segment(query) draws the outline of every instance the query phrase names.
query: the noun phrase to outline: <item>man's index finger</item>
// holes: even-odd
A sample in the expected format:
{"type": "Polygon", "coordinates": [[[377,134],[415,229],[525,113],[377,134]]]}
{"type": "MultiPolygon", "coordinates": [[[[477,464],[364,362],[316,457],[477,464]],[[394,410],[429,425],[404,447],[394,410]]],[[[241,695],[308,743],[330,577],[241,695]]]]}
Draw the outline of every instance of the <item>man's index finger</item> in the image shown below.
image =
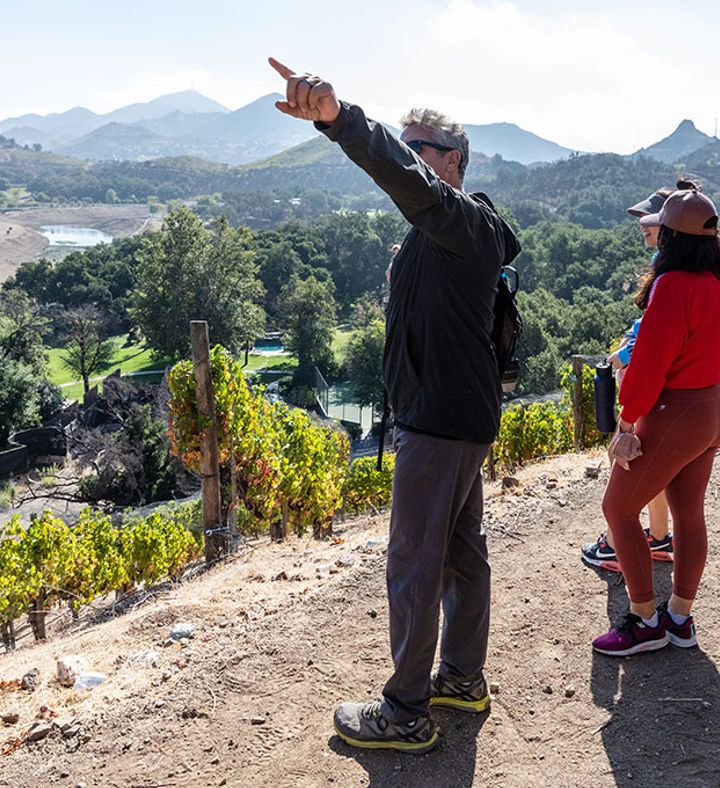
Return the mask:
{"type": "Polygon", "coordinates": [[[274,58],[269,56],[268,61],[272,68],[282,77],[287,80],[294,76],[295,76],[295,72],[274,58]]]}

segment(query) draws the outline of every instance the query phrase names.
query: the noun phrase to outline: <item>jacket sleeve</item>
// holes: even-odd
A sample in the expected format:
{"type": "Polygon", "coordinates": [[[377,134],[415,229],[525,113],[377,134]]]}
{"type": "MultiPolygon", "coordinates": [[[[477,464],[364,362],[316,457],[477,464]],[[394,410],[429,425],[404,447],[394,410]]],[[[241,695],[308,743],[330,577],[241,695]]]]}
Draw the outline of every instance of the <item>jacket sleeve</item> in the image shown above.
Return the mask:
{"type": "Polygon", "coordinates": [[[648,414],[657,401],[665,385],[668,370],[675,359],[680,355],[688,334],[684,293],[679,290],[671,275],[663,274],[655,283],[651,298],[644,313],[630,362],[619,392],[619,399],[622,407],[621,418],[630,423],[648,414]]]}
{"type": "Polygon", "coordinates": [[[413,151],[392,135],[380,124],[366,118],[361,108],[342,102],[340,115],[332,125],[316,123],[316,127],[331,140],[337,142],[349,158],[364,170],[393,201],[408,221],[442,247],[462,257],[471,258],[491,254],[503,263],[506,257],[506,233],[513,233],[490,207],[442,181],[413,151]]]}
{"type": "Polygon", "coordinates": [[[642,318],[636,320],[624,336],[625,344],[617,351],[618,357],[625,367],[628,365],[632,354],[641,322],[642,318]]]}

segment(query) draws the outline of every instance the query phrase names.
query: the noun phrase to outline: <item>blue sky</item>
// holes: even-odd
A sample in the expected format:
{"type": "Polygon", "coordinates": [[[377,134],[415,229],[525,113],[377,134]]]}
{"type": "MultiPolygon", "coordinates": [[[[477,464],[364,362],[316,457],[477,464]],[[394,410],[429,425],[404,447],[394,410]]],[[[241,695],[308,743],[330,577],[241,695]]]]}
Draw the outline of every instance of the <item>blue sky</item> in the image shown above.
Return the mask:
{"type": "Polygon", "coordinates": [[[294,68],[319,73],[333,82],[342,97],[360,104],[373,116],[393,123],[410,105],[436,106],[466,123],[509,121],[574,149],[629,152],[667,135],[686,116],[702,130],[712,135],[720,109],[715,6],[708,0],[630,5],[616,0],[588,3],[548,0],[370,0],[361,3],[321,0],[313,3],[212,0],[205,1],[125,0],[121,3],[80,0],[36,0],[3,8],[1,118],[32,112],[46,113],[83,105],[99,113],[191,87],[234,109],[282,86],[265,61],[272,54],[294,68]]]}

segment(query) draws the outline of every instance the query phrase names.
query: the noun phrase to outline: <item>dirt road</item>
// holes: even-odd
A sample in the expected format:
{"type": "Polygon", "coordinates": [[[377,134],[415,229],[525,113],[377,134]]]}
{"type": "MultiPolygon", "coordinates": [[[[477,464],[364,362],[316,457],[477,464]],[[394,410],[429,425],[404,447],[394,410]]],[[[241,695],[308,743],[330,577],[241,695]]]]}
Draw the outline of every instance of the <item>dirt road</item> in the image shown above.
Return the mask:
{"type": "MultiPolygon", "coordinates": [[[[339,528],[342,543],[293,540],[286,544],[252,543],[231,562],[165,592],[122,616],[90,627],[86,622],[43,645],[0,657],[0,678],[10,679],[38,666],[42,680],[36,692],[0,691],[0,712],[17,709],[20,723],[0,729],[0,744],[28,726],[43,703],[62,717],[81,720],[82,732],[65,740],[58,729],[37,744],[25,744],[0,760],[0,785],[5,786],[271,786],[356,786],[424,788],[484,786],[707,786],[720,784],[720,682],[716,666],[720,651],[720,548],[717,473],[709,490],[710,558],[696,613],[701,649],[664,651],[619,660],[592,654],[589,641],[622,613],[627,603],[621,576],[583,567],[578,546],[602,529],[599,504],[607,471],[596,480],[584,478],[586,457],[570,457],[531,467],[519,475],[521,487],[509,494],[490,484],[487,513],[494,577],[493,619],[487,677],[498,685],[490,714],[477,717],[446,711],[435,714],[444,731],[442,746],[423,756],[352,750],[332,735],[332,708],[341,699],[374,699],[390,670],[382,536],[387,530],[387,515],[348,521],[339,528]],[[94,669],[108,673],[108,681],[90,694],[78,695],[54,683],[54,656],[83,652],[94,669]],[[161,647],[173,622],[196,623],[197,636],[185,644],[161,647]],[[149,648],[157,651],[157,667],[141,667],[132,661],[149,648]]],[[[669,591],[670,566],[655,566],[656,589],[665,596],[669,591]]]]}

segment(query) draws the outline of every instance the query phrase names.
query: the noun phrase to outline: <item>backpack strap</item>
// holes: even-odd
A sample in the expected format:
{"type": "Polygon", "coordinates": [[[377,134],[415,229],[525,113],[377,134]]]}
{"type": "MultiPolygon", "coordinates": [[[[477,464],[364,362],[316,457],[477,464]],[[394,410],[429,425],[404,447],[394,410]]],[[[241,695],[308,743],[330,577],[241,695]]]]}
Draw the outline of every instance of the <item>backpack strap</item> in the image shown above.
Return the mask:
{"type": "Polygon", "coordinates": [[[379,443],[377,461],[377,470],[382,472],[382,464],[384,449],[384,444],[386,427],[390,411],[387,395],[387,391],[383,387],[383,401],[382,414],[380,424],[380,428],[379,443]]]}

